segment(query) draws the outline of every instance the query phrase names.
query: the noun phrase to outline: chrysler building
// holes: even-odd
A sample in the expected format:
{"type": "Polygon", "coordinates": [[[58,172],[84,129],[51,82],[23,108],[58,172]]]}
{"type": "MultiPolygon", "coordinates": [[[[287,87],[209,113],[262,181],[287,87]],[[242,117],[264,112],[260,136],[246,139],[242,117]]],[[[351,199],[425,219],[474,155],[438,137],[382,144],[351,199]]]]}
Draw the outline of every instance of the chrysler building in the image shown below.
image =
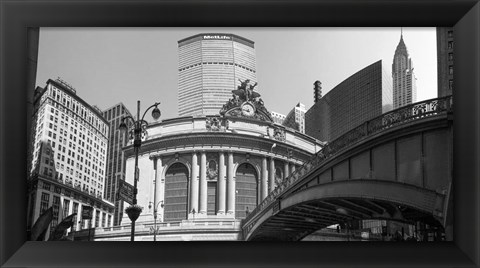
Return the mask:
{"type": "Polygon", "coordinates": [[[400,41],[396,48],[392,66],[393,94],[393,107],[394,109],[416,102],[416,79],[413,66],[412,61],[409,57],[408,51],[403,39],[403,33],[401,33],[400,41]]]}

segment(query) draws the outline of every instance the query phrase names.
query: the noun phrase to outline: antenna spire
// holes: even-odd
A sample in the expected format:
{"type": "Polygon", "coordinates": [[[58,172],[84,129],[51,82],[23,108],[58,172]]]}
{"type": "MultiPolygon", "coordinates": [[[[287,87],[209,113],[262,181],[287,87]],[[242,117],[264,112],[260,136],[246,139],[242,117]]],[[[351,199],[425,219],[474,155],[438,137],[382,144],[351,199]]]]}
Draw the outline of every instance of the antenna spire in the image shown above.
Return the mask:
{"type": "Polygon", "coordinates": [[[403,36],[403,27],[401,27],[401,39],[403,36]]]}

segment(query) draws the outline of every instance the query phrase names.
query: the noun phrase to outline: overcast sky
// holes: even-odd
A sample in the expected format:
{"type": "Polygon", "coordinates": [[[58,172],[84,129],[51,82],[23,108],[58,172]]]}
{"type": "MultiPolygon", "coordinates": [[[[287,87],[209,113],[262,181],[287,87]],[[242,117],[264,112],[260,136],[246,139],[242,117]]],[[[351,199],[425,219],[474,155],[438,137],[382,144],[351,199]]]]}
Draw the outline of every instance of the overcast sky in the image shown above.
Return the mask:
{"type": "MultiPolygon", "coordinates": [[[[305,103],[307,109],[313,105],[313,83],[317,80],[322,81],[323,95],[354,73],[381,59],[386,72],[390,74],[395,49],[400,39],[400,28],[41,28],[36,85],[44,87],[47,80],[60,77],[77,89],[77,95],[88,103],[106,109],[122,101],[132,113],[136,114],[136,101],[141,100],[141,112],[156,101],[161,101],[162,120],[178,116],[177,86],[178,82],[178,40],[200,33],[229,33],[239,35],[255,42],[258,87],[267,110],[286,114],[299,102],[305,103]]],[[[436,28],[403,28],[403,38],[413,63],[417,79],[417,101],[437,97],[436,28]]]]}

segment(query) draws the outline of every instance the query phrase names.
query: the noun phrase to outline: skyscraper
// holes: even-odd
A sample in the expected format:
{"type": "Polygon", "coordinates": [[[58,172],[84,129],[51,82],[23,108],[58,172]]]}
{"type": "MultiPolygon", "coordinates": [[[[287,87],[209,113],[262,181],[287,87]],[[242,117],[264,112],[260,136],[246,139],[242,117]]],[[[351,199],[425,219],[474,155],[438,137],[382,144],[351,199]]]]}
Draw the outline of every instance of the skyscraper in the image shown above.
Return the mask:
{"type": "Polygon", "coordinates": [[[454,42],[453,34],[454,36],[453,27],[436,27],[437,39],[437,62],[438,84],[438,97],[442,97],[452,95],[453,89],[453,73],[454,56],[453,52],[454,42]]]}
{"type": "Polygon", "coordinates": [[[272,117],[273,122],[279,124],[283,124],[284,121],[286,117],[285,115],[272,111],[270,111],[271,119],[272,117]]]}
{"type": "Polygon", "coordinates": [[[110,123],[109,138],[109,142],[107,158],[106,172],[105,189],[104,194],[106,199],[115,204],[115,209],[113,223],[116,226],[121,224],[121,220],[123,216],[123,201],[117,199],[116,194],[118,187],[118,180],[125,180],[125,156],[122,148],[127,144],[128,140],[127,133],[122,133],[119,128],[119,126],[123,117],[131,116],[131,114],[124,105],[123,103],[119,103],[103,111],[103,117],[110,123]]]}
{"type": "Polygon", "coordinates": [[[78,225],[83,206],[93,206],[93,219],[89,222],[92,227],[106,227],[112,225],[113,204],[103,199],[104,182],[108,140],[107,135],[109,129],[108,122],[102,117],[100,112],[77,96],[75,89],[60,79],[54,80],[49,79],[45,88],[37,87],[34,93],[34,110],[33,115],[29,158],[29,206],[27,226],[30,228],[38,217],[50,207],[53,207],[53,218],[49,232],[64,218],[70,214],[77,213],[73,229],[76,230],[87,227],[87,222],[83,221],[78,225]]]}
{"type": "Polygon", "coordinates": [[[192,36],[178,41],[179,56],[178,75],[178,94],[179,116],[202,115],[216,115],[232,95],[232,90],[236,89],[239,84],[239,80],[249,79],[253,85],[257,81],[256,76],[256,59],[255,55],[254,42],[243,37],[231,34],[207,33],[192,36]]]}
{"type": "Polygon", "coordinates": [[[316,138],[322,141],[332,141],[354,128],[368,120],[372,119],[392,109],[392,90],[391,77],[382,66],[382,61],[380,60],[364,68],[343,81],[318,100],[315,103],[305,114],[305,134],[316,138]]]}
{"type": "Polygon", "coordinates": [[[393,93],[393,107],[394,109],[416,102],[416,79],[412,62],[403,39],[403,32],[399,42],[395,51],[392,67],[393,93]]]}
{"type": "Polygon", "coordinates": [[[301,132],[301,133],[305,133],[305,117],[306,109],[304,104],[300,103],[298,103],[288,114],[284,120],[283,125],[294,129],[301,132]]]}

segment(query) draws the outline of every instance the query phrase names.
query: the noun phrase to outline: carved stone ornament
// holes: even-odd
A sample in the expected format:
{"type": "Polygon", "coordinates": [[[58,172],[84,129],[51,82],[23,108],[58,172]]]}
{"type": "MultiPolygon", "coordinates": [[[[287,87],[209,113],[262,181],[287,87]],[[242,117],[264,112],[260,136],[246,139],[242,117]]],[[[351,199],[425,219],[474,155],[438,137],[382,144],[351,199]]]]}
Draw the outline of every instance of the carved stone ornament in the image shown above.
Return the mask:
{"type": "Polygon", "coordinates": [[[284,142],[286,139],[285,130],[280,128],[274,128],[274,132],[273,136],[276,140],[284,142]]]}
{"type": "Polygon", "coordinates": [[[216,117],[212,118],[207,118],[206,121],[206,129],[209,131],[220,131],[221,127],[221,120],[216,117]]]}
{"type": "Polygon", "coordinates": [[[216,161],[215,160],[211,160],[208,162],[207,171],[206,169],[207,176],[209,180],[215,180],[218,174],[218,165],[216,161]]]}

